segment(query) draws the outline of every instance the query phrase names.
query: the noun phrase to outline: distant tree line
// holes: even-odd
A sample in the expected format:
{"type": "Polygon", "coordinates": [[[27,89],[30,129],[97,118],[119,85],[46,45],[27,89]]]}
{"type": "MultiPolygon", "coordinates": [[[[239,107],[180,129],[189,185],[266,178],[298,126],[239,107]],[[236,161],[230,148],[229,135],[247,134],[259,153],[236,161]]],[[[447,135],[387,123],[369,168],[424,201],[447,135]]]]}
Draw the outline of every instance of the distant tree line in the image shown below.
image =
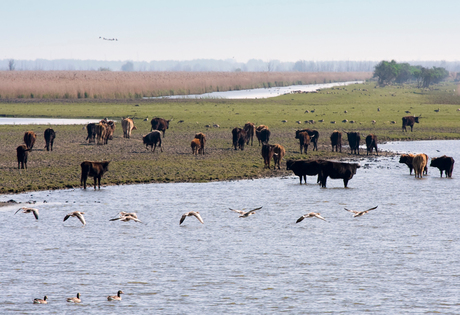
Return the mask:
{"type": "Polygon", "coordinates": [[[449,76],[449,71],[442,67],[436,67],[434,66],[430,69],[419,65],[415,66],[412,66],[408,63],[398,63],[394,60],[390,61],[382,61],[375,66],[373,77],[377,78],[379,86],[384,86],[394,82],[400,84],[408,82],[416,82],[418,87],[426,88],[433,84],[438,83],[445,79],[449,76]]]}

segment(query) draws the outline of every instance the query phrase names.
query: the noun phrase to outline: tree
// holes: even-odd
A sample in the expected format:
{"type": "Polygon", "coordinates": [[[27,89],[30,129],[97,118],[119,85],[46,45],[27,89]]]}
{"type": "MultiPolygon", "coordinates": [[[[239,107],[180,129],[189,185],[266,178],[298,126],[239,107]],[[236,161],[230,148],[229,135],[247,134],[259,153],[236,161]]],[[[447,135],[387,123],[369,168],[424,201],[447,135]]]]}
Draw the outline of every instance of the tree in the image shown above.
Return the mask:
{"type": "Polygon", "coordinates": [[[8,68],[10,71],[14,71],[15,69],[15,61],[14,59],[10,59],[8,63],[8,68]]]}
{"type": "Polygon", "coordinates": [[[300,60],[296,62],[293,67],[293,71],[304,72],[308,69],[307,68],[306,65],[304,61],[300,61],[300,60]]]}
{"type": "Polygon", "coordinates": [[[382,61],[376,66],[375,65],[375,69],[373,77],[378,77],[378,83],[380,86],[384,86],[389,84],[398,77],[399,72],[398,65],[395,60],[390,61],[392,62],[382,61]]]}
{"type": "Polygon", "coordinates": [[[130,61],[126,62],[123,66],[122,64],[121,70],[124,71],[134,71],[134,66],[133,62],[130,61]]]}

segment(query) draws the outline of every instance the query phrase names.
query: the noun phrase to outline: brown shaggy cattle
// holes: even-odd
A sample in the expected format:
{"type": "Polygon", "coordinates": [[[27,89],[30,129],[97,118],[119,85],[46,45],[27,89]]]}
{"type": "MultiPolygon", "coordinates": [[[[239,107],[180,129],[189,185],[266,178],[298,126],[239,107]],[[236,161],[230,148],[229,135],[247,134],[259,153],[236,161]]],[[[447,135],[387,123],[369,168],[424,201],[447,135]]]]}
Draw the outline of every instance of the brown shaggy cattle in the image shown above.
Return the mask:
{"type": "Polygon", "coordinates": [[[264,168],[269,168],[270,170],[270,166],[271,160],[274,154],[274,145],[265,144],[262,146],[261,153],[261,154],[264,160],[264,168]]]}
{"type": "Polygon", "coordinates": [[[355,163],[349,163],[335,162],[325,161],[321,163],[320,181],[322,187],[326,187],[327,176],[333,179],[343,179],[345,189],[346,188],[349,180],[352,179],[354,174],[356,174],[356,170],[361,166],[355,163]]]}
{"type": "Polygon", "coordinates": [[[372,155],[373,149],[375,149],[377,156],[378,154],[377,143],[377,139],[376,135],[372,134],[370,134],[365,138],[367,150],[367,155],[369,155],[369,151],[372,155]]]}
{"type": "Polygon", "coordinates": [[[103,123],[99,123],[95,125],[96,139],[96,143],[99,144],[105,144],[106,142],[107,136],[106,138],[107,129],[107,125],[103,123]]]}
{"type": "Polygon", "coordinates": [[[352,154],[358,154],[359,156],[359,150],[360,136],[359,132],[347,132],[347,136],[351,152],[350,150],[351,155],[352,154]]]}
{"type": "MultiPolygon", "coordinates": [[[[302,176],[306,185],[307,181],[306,175],[311,176],[319,175],[321,171],[321,165],[324,160],[299,160],[297,161],[291,160],[286,161],[287,170],[292,170],[295,175],[299,176],[300,184],[302,184],[302,176]]],[[[317,178],[317,183],[320,183],[319,176],[317,178]]]]}
{"type": "Polygon", "coordinates": [[[127,118],[123,118],[122,121],[123,137],[126,138],[130,138],[132,130],[137,130],[136,126],[134,126],[134,124],[133,119],[132,119],[128,117],[127,118]]]}
{"type": "Polygon", "coordinates": [[[247,145],[249,145],[249,141],[251,141],[251,147],[253,144],[253,139],[256,129],[256,128],[254,124],[255,123],[247,122],[244,126],[243,130],[244,129],[247,135],[246,142],[247,145]]]}
{"type": "Polygon", "coordinates": [[[316,130],[306,129],[302,129],[304,130],[296,130],[296,139],[298,139],[297,135],[301,132],[307,132],[310,137],[310,140],[313,145],[313,152],[314,150],[318,151],[317,144],[319,137],[319,132],[316,130]]]}
{"type": "Polygon", "coordinates": [[[201,148],[201,144],[199,139],[195,138],[191,141],[192,154],[196,155],[200,152],[201,148]]]}
{"type": "Polygon", "coordinates": [[[402,118],[402,129],[403,133],[405,131],[407,132],[406,126],[410,126],[411,128],[411,133],[413,130],[414,123],[419,123],[419,118],[421,117],[410,116],[406,116],[402,118]]]}
{"type": "Polygon", "coordinates": [[[157,130],[155,130],[144,136],[143,137],[143,144],[145,144],[147,150],[149,145],[151,146],[151,151],[155,151],[157,144],[157,142],[160,149],[162,153],[163,152],[161,143],[162,145],[161,135],[159,131],[157,130]]]}
{"type": "Polygon", "coordinates": [[[304,150],[304,153],[307,154],[308,146],[310,143],[310,138],[309,134],[305,131],[298,131],[300,130],[296,131],[296,139],[299,139],[300,147],[300,152],[302,155],[302,150],[304,150]]]}
{"type": "Polygon", "coordinates": [[[89,143],[95,142],[96,132],[96,123],[91,123],[86,125],[87,133],[87,138],[84,140],[88,140],[88,144],[89,143]]]}
{"type": "Polygon", "coordinates": [[[32,151],[32,149],[35,143],[36,138],[36,134],[32,131],[29,131],[25,132],[23,140],[25,144],[29,150],[30,151],[32,151]]]}
{"type": "Polygon", "coordinates": [[[337,152],[340,150],[341,153],[342,141],[342,134],[340,131],[334,130],[330,137],[332,149],[332,153],[333,151],[334,153],[334,146],[336,150],[335,151],[337,152]]]}
{"type": "Polygon", "coordinates": [[[198,154],[200,154],[204,155],[206,140],[206,135],[200,132],[195,135],[195,139],[198,139],[200,143],[200,147],[198,151],[198,154]]]}
{"type": "Polygon", "coordinates": [[[108,140],[113,140],[113,136],[115,128],[115,122],[111,120],[106,123],[106,130],[105,137],[104,141],[106,145],[108,142],[108,140]]]}
{"type": "Polygon", "coordinates": [[[241,148],[239,149],[244,150],[244,145],[247,139],[247,134],[245,130],[237,127],[232,130],[232,141],[234,149],[237,150],[237,148],[241,148]]]}
{"type": "Polygon", "coordinates": [[[156,130],[162,131],[163,135],[164,138],[165,136],[165,130],[168,129],[169,129],[169,124],[170,120],[168,120],[161,118],[156,117],[151,120],[151,131],[156,130]]]}
{"type": "Polygon", "coordinates": [[[413,158],[416,156],[413,154],[402,154],[400,157],[399,163],[403,163],[407,165],[409,167],[410,171],[410,175],[412,174],[413,166],[413,158]]]}
{"type": "Polygon", "coordinates": [[[437,167],[440,171],[440,172],[441,178],[444,170],[446,177],[452,177],[452,174],[454,166],[454,159],[445,155],[436,158],[432,158],[431,161],[430,166],[433,167],[437,167]]]}
{"type": "Polygon", "coordinates": [[[46,144],[45,147],[47,151],[53,150],[53,145],[55,137],[55,132],[53,129],[49,128],[47,128],[44,132],[44,136],[46,144]]]}
{"type": "Polygon", "coordinates": [[[256,136],[258,140],[260,146],[261,142],[262,144],[268,144],[270,136],[270,132],[268,127],[264,125],[259,125],[256,129],[256,136]]]}
{"type": "Polygon", "coordinates": [[[415,176],[416,177],[421,178],[423,177],[423,173],[426,167],[427,163],[427,155],[425,154],[418,154],[413,158],[413,162],[412,162],[414,170],[415,176]]]}
{"type": "Polygon", "coordinates": [[[81,163],[81,185],[83,185],[84,189],[86,189],[87,181],[88,176],[94,178],[94,189],[96,189],[96,183],[98,186],[100,190],[100,184],[101,178],[106,171],[107,173],[110,161],[96,162],[89,161],[85,161],[81,163]]]}
{"type": "Polygon", "coordinates": [[[274,168],[275,170],[276,166],[277,165],[278,165],[278,169],[280,169],[280,163],[285,154],[285,149],[282,145],[276,144],[275,143],[273,150],[274,168]]]}
{"type": "Polygon", "coordinates": [[[27,165],[28,151],[31,149],[28,149],[26,145],[21,145],[17,147],[16,152],[17,150],[17,155],[18,169],[27,169],[27,165]]]}

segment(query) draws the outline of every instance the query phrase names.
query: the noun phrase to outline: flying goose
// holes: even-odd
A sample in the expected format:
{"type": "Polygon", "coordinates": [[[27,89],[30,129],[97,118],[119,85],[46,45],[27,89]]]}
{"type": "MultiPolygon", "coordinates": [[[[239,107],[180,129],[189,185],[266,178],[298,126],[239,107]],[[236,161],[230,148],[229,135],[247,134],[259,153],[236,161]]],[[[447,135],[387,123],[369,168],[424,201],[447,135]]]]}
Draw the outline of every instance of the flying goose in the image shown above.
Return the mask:
{"type": "Polygon", "coordinates": [[[376,209],[378,206],[371,208],[367,210],[363,211],[350,210],[346,208],[343,208],[347,211],[354,213],[353,217],[358,217],[363,215],[367,213],[372,210],[376,209]]]}
{"type": "Polygon", "coordinates": [[[31,208],[23,207],[19,209],[15,212],[15,214],[21,210],[23,210],[23,213],[33,213],[35,218],[38,220],[38,216],[39,210],[34,208],[31,208]]]}
{"type": "Polygon", "coordinates": [[[47,300],[48,299],[47,296],[43,296],[45,297],[42,299],[35,298],[33,302],[33,304],[46,304],[48,303],[47,300]]]}
{"type": "Polygon", "coordinates": [[[67,297],[67,302],[78,303],[82,302],[81,301],[80,297],[80,293],[77,293],[76,297],[68,298],[67,297]]]}
{"type": "Polygon", "coordinates": [[[296,222],[297,223],[298,223],[305,219],[306,218],[315,217],[323,220],[326,221],[326,219],[321,216],[320,213],[311,212],[309,213],[304,215],[299,218],[296,222]]]}
{"type": "Polygon", "coordinates": [[[198,211],[194,212],[196,211],[191,211],[189,212],[188,212],[182,215],[181,219],[180,220],[180,224],[182,224],[186,217],[189,216],[194,216],[203,224],[204,224],[203,220],[200,215],[198,211]]]}
{"type": "Polygon", "coordinates": [[[70,213],[65,216],[63,221],[65,221],[70,217],[76,217],[80,220],[83,225],[86,225],[86,222],[84,216],[83,217],[84,212],[76,211],[70,213]]]}
{"type": "Polygon", "coordinates": [[[128,221],[132,220],[136,222],[142,223],[142,221],[141,221],[136,217],[129,215],[123,215],[125,216],[121,216],[116,218],[110,219],[110,221],[114,221],[119,220],[125,222],[130,222],[128,221]]]}
{"type": "Polygon", "coordinates": [[[108,296],[107,299],[109,301],[120,301],[122,300],[121,295],[122,294],[124,294],[124,292],[120,290],[118,291],[116,296],[108,296]]]}
{"type": "Polygon", "coordinates": [[[240,217],[247,217],[255,213],[255,211],[259,210],[263,207],[259,207],[257,208],[256,208],[246,212],[242,210],[238,210],[230,208],[229,209],[240,214],[239,218],[240,217]]]}

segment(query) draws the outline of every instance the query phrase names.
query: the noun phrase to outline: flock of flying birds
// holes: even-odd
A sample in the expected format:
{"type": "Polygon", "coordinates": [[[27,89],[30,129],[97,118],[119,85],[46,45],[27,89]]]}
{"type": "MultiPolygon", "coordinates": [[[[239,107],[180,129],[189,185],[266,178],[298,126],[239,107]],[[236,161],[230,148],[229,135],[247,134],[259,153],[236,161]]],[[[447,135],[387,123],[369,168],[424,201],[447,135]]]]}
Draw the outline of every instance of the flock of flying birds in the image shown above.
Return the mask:
{"type": "Polygon", "coordinates": [[[111,41],[118,41],[118,39],[114,38],[109,38],[101,37],[100,35],[99,39],[101,39],[111,41]]]}
{"type": "MultiPolygon", "coordinates": [[[[120,290],[116,293],[118,294],[113,296],[108,296],[107,299],[109,301],[122,301],[121,294],[124,294],[124,292],[120,290]]],[[[67,302],[76,303],[81,303],[80,293],[77,293],[76,297],[67,298],[66,300],[67,302]]],[[[48,304],[48,297],[46,296],[42,299],[35,298],[33,301],[33,304],[48,304]]]]}
{"type": "MultiPolygon", "coordinates": [[[[142,221],[138,219],[137,213],[130,213],[122,211],[118,215],[117,217],[110,219],[110,221],[118,221],[127,222],[132,221],[142,223],[142,221]]],[[[197,211],[190,211],[182,214],[179,224],[181,225],[187,217],[194,216],[200,223],[205,224],[199,212],[197,211]]],[[[86,225],[86,221],[84,217],[84,212],[78,211],[74,211],[69,213],[65,216],[63,221],[65,221],[71,217],[77,217],[83,225],[86,225]]],[[[263,208],[259,207],[248,211],[240,210],[229,208],[232,211],[238,213],[240,218],[245,218],[256,213],[257,211],[263,208]]],[[[321,213],[311,212],[304,215],[297,219],[296,224],[302,221],[306,218],[312,218],[314,217],[326,221],[326,219],[319,214],[321,213]]],[[[377,209],[378,205],[374,207],[363,211],[352,210],[345,208],[343,209],[349,212],[353,213],[353,217],[358,217],[368,213],[369,211],[377,209]]],[[[23,207],[14,212],[16,213],[22,210],[23,213],[33,213],[34,217],[38,220],[39,209],[23,207]]]]}

